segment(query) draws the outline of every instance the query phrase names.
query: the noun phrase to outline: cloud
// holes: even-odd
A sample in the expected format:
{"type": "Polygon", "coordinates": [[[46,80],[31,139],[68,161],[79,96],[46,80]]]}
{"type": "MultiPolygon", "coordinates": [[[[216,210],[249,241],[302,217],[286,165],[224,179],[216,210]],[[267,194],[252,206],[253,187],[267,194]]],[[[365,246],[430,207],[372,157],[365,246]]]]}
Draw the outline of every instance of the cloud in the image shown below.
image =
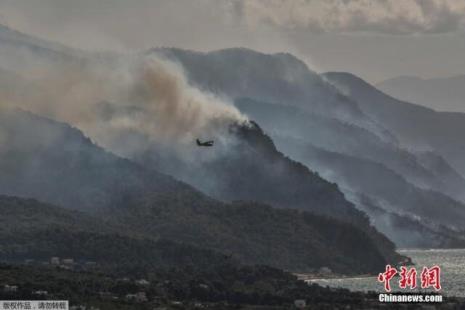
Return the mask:
{"type": "Polygon", "coordinates": [[[240,15],[240,19],[250,27],[254,27],[259,24],[267,24],[283,30],[301,30],[318,33],[375,33],[405,35],[410,34],[423,34],[459,32],[465,30],[465,2],[452,0],[326,0],[239,0],[236,4],[236,11],[240,15]]]}
{"type": "Polygon", "coordinates": [[[231,47],[245,47],[268,53],[289,52],[304,60],[314,71],[349,71],[375,82],[399,75],[416,75],[425,77],[446,76],[463,74],[465,67],[462,60],[465,47],[465,1],[461,0],[308,0],[135,0],[82,0],[78,1],[56,0],[0,0],[0,21],[19,31],[81,49],[96,51],[116,50],[122,52],[133,52],[156,47],[174,47],[202,51],[208,51],[231,47]]]}

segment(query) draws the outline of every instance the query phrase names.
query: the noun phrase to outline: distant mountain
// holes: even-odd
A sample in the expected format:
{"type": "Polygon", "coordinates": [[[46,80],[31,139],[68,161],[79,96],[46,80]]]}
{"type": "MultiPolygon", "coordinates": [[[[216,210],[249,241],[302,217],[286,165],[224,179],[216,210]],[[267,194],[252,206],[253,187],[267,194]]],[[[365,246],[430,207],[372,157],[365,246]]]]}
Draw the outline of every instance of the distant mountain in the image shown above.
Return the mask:
{"type": "MultiPolygon", "coordinates": [[[[333,118],[327,118],[307,112],[297,107],[289,107],[246,98],[241,98],[234,103],[242,112],[257,120],[268,132],[282,136],[288,136],[307,141],[314,145],[324,149],[380,163],[401,175],[410,182],[420,187],[438,190],[460,199],[464,197],[465,180],[437,155],[430,151],[429,161],[421,160],[425,157],[419,153],[414,153],[401,147],[397,144],[381,139],[371,132],[355,125],[349,124],[333,118]]],[[[286,153],[287,149],[280,149],[286,153]]]]}
{"type": "Polygon", "coordinates": [[[399,140],[404,146],[420,150],[433,151],[440,155],[457,170],[461,175],[465,175],[465,141],[461,133],[465,130],[465,113],[437,112],[431,109],[396,99],[387,95],[358,77],[348,73],[340,73],[334,72],[323,74],[325,78],[344,91],[357,101],[361,109],[368,115],[394,133],[399,140]]]}
{"type": "Polygon", "coordinates": [[[465,75],[460,75],[446,78],[436,78],[426,79],[410,76],[402,76],[386,80],[375,85],[378,89],[391,96],[405,101],[431,108],[438,111],[461,112],[465,112],[465,75]]]}
{"type": "MultiPolygon", "coordinates": [[[[430,150],[427,154],[398,142],[395,132],[381,121],[359,107],[358,98],[343,88],[333,87],[332,80],[325,75],[320,76],[308,69],[306,65],[291,55],[283,54],[268,55],[244,49],[229,49],[206,53],[200,53],[176,49],[153,49],[152,53],[161,54],[182,64],[192,84],[221,96],[233,98],[237,107],[259,123],[274,138],[287,136],[305,141],[321,149],[344,155],[341,163],[351,164],[350,157],[360,160],[371,175],[376,175],[380,168],[387,175],[399,177],[410,189],[406,198],[394,191],[378,191],[374,194],[371,185],[383,187],[383,180],[371,183],[366,181],[363,174],[351,176],[351,185],[357,193],[374,195],[378,199],[387,199],[394,202],[393,208],[399,213],[415,207],[424,209],[410,216],[417,216],[429,208],[429,204],[442,203],[453,212],[449,216],[454,217],[456,206],[461,206],[460,200],[465,198],[465,180],[441,155],[430,150]],[[434,196],[427,193],[431,190],[435,191],[434,196]],[[361,185],[368,187],[361,190],[361,185]]],[[[288,196],[283,187],[273,187],[272,182],[277,178],[276,174],[260,174],[261,165],[265,171],[289,171],[282,173],[292,177],[291,171],[270,163],[266,168],[274,147],[262,147],[265,139],[261,138],[246,144],[240,142],[236,148],[241,155],[236,161],[229,153],[215,165],[205,165],[206,169],[198,169],[177,165],[170,171],[162,160],[157,167],[184,180],[221,199],[254,199],[278,206],[284,206],[278,195],[288,196]],[[241,187],[249,189],[259,179],[271,180],[254,187],[254,192],[243,191],[241,187]],[[258,164],[247,153],[248,148],[262,159],[258,164]],[[261,188],[267,196],[260,197],[261,188]],[[183,172],[178,173],[176,167],[183,172]]],[[[277,147],[283,154],[287,154],[307,165],[311,170],[319,172],[327,178],[325,165],[313,165],[305,158],[289,152],[282,142],[277,147]]],[[[304,183],[281,177],[289,187],[290,192],[300,188],[298,184],[304,183]]],[[[297,201],[306,194],[299,194],[291,201],[286,201],[286,206],[302,208],[297,201]]],[[[331,181],[340,183],[337,173],[344,173],[344,167],[340,166],[331,181]]],[[[313,212],[321,212],[320,204],[308,204],[316,207],[313,212]]],[[[313,193],[303,200],[308,201],[317,196],[313,193]]],[[[438,236],[438,243],[450,244],[438,236]]],[[[335,211],[334,207],[325,210],[326,214],[335,211]]],[[[428,212],[428,217],[433,218],[436,211],[428,212]]],[[[443,225],[445,221],[439,221],[434,225],[443,225]]],[[[385,212],[392,212],[389,207],[385,212]]],[[[361,201],[354,199],[357,204],[361,201]]]]}
{"type": "MultiPolygon", "coordinates": [[[[319,172],[323,177],[338,184],[349,199],[365,211],[376,224],[381,222],[375,218],[381,213],[364,207],[364,202],[358,196],[362,194],[381,206],[377,209],[399,215],[397,217],[420,218],[438,232],[436,238],[431,238],[428,246],[449,246],[451,241],[442,237],[442,225],[451,226],[460,231],[461,224],[465,218],[464,205],[436,190],[446,191],[463,181],[447,164],[431,154],[415,155],[384,142],[362,129],[330,119],[325,119],[305,112],[297,108],[266,103],[244,98],[235,102],[241,111],[260,122],[270,132],[279,150],[283,151],[292,158],[319,172]],[[436,191],[423,189],[411,183],[408,179],[420,180],[436,191]],[[449,171],[451,176],[444,172],[449,171]]],[[[406,241],[411,241],[408,246],[426,245],[426,241],[415,238],[407,240],[399,234],[392,233],[400,227],[392,228],[388,223],[379,228],[397,243],[407,246],[406,241]]],[[[460,238],[462,233],[454,232],[455,238],[460,238]]],[[[410,226],[412,234],[416,226],[410,226]]],[[[419,229],[422,225],[416,225],[419,229]]]]}
{"type": "Polygon", "coordinates": [[[180,63],[184,68],[191,83],[200,88],[235,100],[239,98],[246,97],[268,102],[299,107],[309,112],[333,118],[337,118],[370,130],[385,139],[392,139],[388,132],[373,121],[362,112],[355,101],[344,95],[314,72],[307,67],[305,63],[294,56],[286,53],[266,54],[243,48],[233,48],[203,53],[172,48],[151,49],[149,53],[158,54],[180,63]]]}
{"type": "Polygon", "coordinates": [[[334,113],[338,111],[356,116],[362,114],[355,103],[348,100],[342,103],[337,92],[333,92],[330,85],[324,85],[325,83],[316,73],[312,71],[300,60],[290,54],[282,53],[270,55],[243,48],[233,48],[204,53],[172,48],[174,49],[154,49],[150,52],[158,53],[175,60],[181,63],[187,72],[189,79],[198,86],[209,91],[224,93],[231,98],[244,97],[258,97],[264,100],[300,106],[305,105],[317,112],[326,113],[334,113]]]}
{"type": "MultiPolygon", "coordinates": [[[[67,125],[38,117],[29,113],[19,111],[1,112],[0,129],[3,142],[0,149],[0,193],[24,197],[31,197],[78,210],[82,210],[128,229],[133,233],[152,238],[161,238],[203,247],[231,255],[242,262],[250,264],[261,263],[291,270],[307,270],[327,266],[338,272],[376,272],[388,261],[396,261],[402,258],[394,252],[394,245],[368,225],[361,229],[354,225],[314,214],[292,210],[278,210],[256,203],[224,204],[208,197],[189,186],[172,178],[115,156],[94,145],[77,130],[67,125]]],[[[333,192],[322,189],[320,200],[334,196],[350,210],[351,207],[333,185],[333,192]]]]}
{"type": "Polygon", "coordinates": [[[330,180],[336,180],[345,191],[348,197],[352,197],[354,202],[368,214],[377,228],[396,242],[399,246],[408,247],[417,247],[421,246],[434,247],[462,247],[465,243],[465,235],[462,228],[462,224],[465,219],[465,205],[439,192],[421,189],[409,183],[401,176],[381,164],[370,161],[320,149],[304,142],[293,140],[289,137],[283,138],[274,137],[279,146],[286,149],[292,157],[312,167],[316,167],[330,180]],[[427,230],[430,238],[421,235],[427,230]],[[386,221],[386,217],[391,217],[392,221],[386,221]],[[401,231],[412,238],[406,237],[401,231]],[[416,233],[417,237],[413,238],[416,233]]]}
{"type": "MultiPolygon", "coordinates": [[[[244,140],[245,136],[255,140],[240,144],[233,153],[228,149],[224,157],[207,163],[203,166],[182,162],[172,164],[172,155],[163,148],[151,149],[151,145],[145,146],[151,153],[131,155],[142,164],[153,163],[153,167],[181,178],[193,185],[218,198],[229,200],[251,199],[283,207],[305,209],[345,219],[364,221],[363,215],[347,202],[334,184],[330,184],[313,173],[303,166],[286,159],[284,155],[276,151],[272,142],[257,128],[253,130],[240,129],[242,136],[239,141],[244,140]],[[280,163],[282,172],[273,167],[275,163],[280,163]],[[258,153],[269,159],[264,163],[258,153]],[[253,146],[254,142],[262,143],[262,146],[253,146]],[[255,188],[258,183],[262,183],[261,188],[255,188]],[[241,170],[249,174],[238,174],[241,170]],[[168,157],[168,161],[159,159],[168,157]]],[[[334,88],[308,69],[302,62],[288,54],[280,54],[273,56],[268,56],[248,50],[234,49],[218,52],[218,72],[205,61],[202,65],[207,65],[211,73],[224,72],[226,85],[233,86],[235,77],[231,61],[239,62],[243,69],[257,76],[251,76],[251,80],[256,79],[260,83],[249,88],[241,88],[236,91],[242,93],[248,89],[261,95],[266,96],[270,89],[275,89],[274,85],[289,89],[287,95],[296,94],[295,104],[300,104],[300,99],[309,100],[324,113],[336,113],[340,110],[342,115],[350,114],[355,117],[363,117],[355,104],[346,98],[347,102],[340,102],[334,88]],[[266,72],[257,71],[257,65],[276,70],[273,78],[266,72]],[[325,103],[317,98],[334,98],[332,105],[336,106],[328,110],[325,103]],[[308,91],[306,87],[308,83],[315,84],[314,91],[308,91]],[[288,70],[287,76],[283,80],[281,72],[288,70]],[[244,55],[248,65],[243,64],[244,55]],[[302,78],[302,83],[295,84],[302,78]]],[[[5,39],[5,46],[32,51],[40,59],[61,51],[71,57],[78,52],[52,43],[26,35],[5,27],[0,29],[0,41],[5,39]]],[[[79,205],[83,209],[93,209],[86,198],[85,202],[74,193],[66,193],[67,201],[61,200],[52,193],[43,189],[48,186],[40,181],[31,180],[30,191],[38,194],[40,198],[62,205],[79,205]]],[[[97,109],[96,114],[100,115],[103,121],[110,122],[113,114],[97,109]]],[[[121,144],[136,138],[133,132],[121,133],[121,144]]],[[[82,189],[93,195],[99,195],[100,199],[116,199],[113,197],[107,198],[104,193],[96,193],[96,188],[86,188],[82,189]]],[[[81,176],[90,182],[95,177],[92,172],[80,171],[81,176]]],[[[24,171],[28,171],[30,163],[24,162],[24,171]]],[[[198,55],[192,52],[186,52],[186,57],[198,55]]],[[[15,194],[14,186],[10,183],[11,195],[15,194]]],[[[102,180],[101,186],[105,187],[109,180],[102,180]]],[[[50,130],[41,126],[34,131],[50,130]]],[[[273,96],[283,95],[282,91],[276,91],[273,96]]],[[[14,56],[0,50],[0,55],[14,56]]],[[[20,53],[15,60],[22,62],[20,53]]],[[[158,51],[168,55],[169,50],[158,51]]],[[[79,57],[75,57],[74,62],[80,62],[79,57]]],[[[108,159],[103,157],[97,160],[104,161],[108,159]]],[[[182,53],[180,49],[171,52],[182,53]]],[[[125,109],[122,114],[129,112],[125,109]]],[[[93,152],[85,148],[86,152],[93,152]]]]}
{"type": "Polygon", "coordinates": [[[6,26],[0,24],[0,67],[11,71],[15,71],[26,76],[35,74],[48,65],[59,64],[67,64],[76,63],[82,61],[81,54],[85,54],[75,49],[69,48],[61,44],[42,39],[22,33],[6,26]]]}
{"type": "MultiPolygon", "coordinates": [[[[229,49],[206,53],[175,49],[153,49],[154,53],[161,54],[182,64],[189,78],[191,83],[203,89],[232,98],[237,102],[244,98],[249,98],[253,101],[288,107],[289,114],[281,114],[282,119],[274,118],[272,122],[286,123],[286,117],[295,120],[286,124],[287,131],[292,131],[294,135],[305,135],[314,143],[327,149],[373,160],[383,163],[415,184],[421,187],[438,189],[457,198],[463,198],[465,182],[460,176],[449,179],[450,173],[445,177],[438,171],[432,172],[421,164],[415,156],[404,148],[399,148],[397,138],[380,122],[375,121],[358,107],[356,100],[335,88],[327,81],[325,76],[320,76],[312,71],[301,61],[289,54],[278,54],[268,55],[245,49],[229,49]],[[298,115],[301,111],[306,116],[298,115]]],[[[259,124],[263,123],[265,118],[257,118],[259,124]]],[[[269,131],[271,127],[264,124],[265,129],[269,131]]],[[[271,105],[268,110],[275,109],[271,105]]],[[[262,113],[267,113],[265,108],[262,113]]],[[[281,125],[279,130],[284,130],[281,125]]]]}
{"type": "MultiPolygon", "coordinates": [[[[220,143],[215,143],[215,151],[202,155],[200,150],[195,150],[197,161],[177,157],[163,146],[148,144],[144,146],[147,152],[139,154],[122,154],[144,166],[156,169],[176,177],[200,189],[215,198],[227,201],[238,200],[254,200],[262,203],[284,208],[296,208],[339,219],[358,226],[378,243],[380,249],[384,247],[390,252],[393,245],[371,227],[365,215],[346,200],[335,184],[329,183],[304,166],[291,160],[276,150],[272,141],[256,126],[232,128],[228,136],[236,144],[222,149],[220,143]]],[[[396,143],[394,136],[363,113],[354,100],[338,91],[335,87],[307,68],[303,62],[288,54],[267,55],[244,49],[231,49],[208,53],[199,53],[174,49],[157,49],[147,52],[161,54],[182,64],[192,84],[206,90],[236,99],[245,95],[289,105],[328,119],[336,119],[338,123],[349,124],[354,130],[371,139],[396,143]]],[[[131,201],[147,191],[156,191],[157,195],[166,192],[172,195],[178,188],[168,179],[145,172],[143,179],[133,176],[125,161],[121,159],[99,169],[100,177],[96,176],[97,167],[110,159],[107,155],[93,155],[94,151],[86,146],[82,152],[85,158],[84,164],[78,161],[70,166],[78,178],[61,182],[57,196],[51,181],[35,174],[26,180],[25,192],[19,193],[13,183],[24,181],[13,178],[5,187],[10,195],[22,195],[35,197],[61,205],[95,212],[96,206],[109,206],[118,205],[123,201],[131,201]],[[80,193],[70,190],[82,186],[80,193]],[[94,169],[79,169],[89,164],[94,169]],[[114,173],[115,168],[122,169],[123,173],[114,173]],[[164,186],[155,187],[158,182],[164,186]],[[109,195],[113,191],[117,194],[109,195]]],[[[105,61],[109,58],[100,55],[83,58],[81,52],[62,48],[51,43],[4,29],[7,34],[6,45],[13,50],[20,47],[34,54],[34,62],[52,64],[89,65],[88,61],[95,59],[105,61]]],[[[10,66],[5,69],[34,68],[34,63],[26,62],[21,52],[17,56],[5,50],[3,53],[23,66],[10,66]]],[[[47,149],[40,154],[49,164],[48,169],[53,172],[54,162],[60,162],[61,158],[47,149]]],[[[137,140],[137,135],[130,131],[117,133],[123,144],[137,140]]],[[[54,142],[64,145],[68,156],[76,156],[67,150],[67,134],[54,142]]],[[[23,174],[28,174],[32,165],[32,172],[37,167],[25,160],[23,174]]],[[[112,114],[97,110],[103,121],[111,121],[112,114]]],[[[66,179],[59,168],[54,170],[54,178],[66,179]]],[[[21,161],[20,150],[19,154],[12,154],[11,158],[21,161]]],[[[428,179],[428,171],[421,171],[422,179],[428,179]]],[[[40,137],[33,137],[32,141],[41,141],[40,137]]],[[[127,113],[131,102],[121,114],[127,113]]],[[[38,125],[37,131],[44,130],[38,125]]],[[[13,165],[9,161],[6,166],[13,165]]],[[[70,146],[71,150],[77,146],[70,146]]]]}
{"type": "MultiPolygon", "coordinates": [[[[244,143],[236,149],[240,151],[229,154],[223,159],[208,163],[205,167],[197,166],[192,169],[184,163],[170,165],[165,161],[158,162],[154,167],[182,178],[217,198],[229,200],[251,199],[286,207],[296,207],[332,215],[341,218],[364,218],[351,205],[347,203],[334,185],[329,184],[304,167],[285,159],[283,154],[278,154],[271,142],[267,142],[267,137],[260,133],[259,138],[267,143],[267,149],[254,150],[250,143],[244,143]],[[272,165],[277,157],[286,168],[279,175],[269,169],[272,165]],[[237,175],[238,168],[252,172],[246,165],[252,166],[256,165],[254,175],[237,175]],[[265,163],[259,162],[256,151],[271,158],[265,163]],[[263,176],[263,187],[258,191],[251,189],[263,176]],[[169,170],[168,167],[182,168],[181,171],[169,170]],[[224,169],[224,162],[229,163],[228,169],[224,169]],[[291,195],[298,191],[300,195],[291,195]],[[298,197],[290,201],[292,196],[298,197]],[[290,184],[282,187],[281,184],[290,184]],[[272,192],[274,197],[269,197],[272,192]]],[[[317,109],[322,113],[334,113],[343,116],[349,115],[355,119],[364,119],[357,106],[347,98],[341,97],[330,84],[326,83],[315,73],[311,71],[298,59],[288,54],[266,55],[243,49],[232,49],[213,53],[206,58],[200,54],[178,50],[157,50],[156,52],[172,58],[176,55],[167,55],[172,53],[195,58],[191,65],[195,66],[200,60],[199,79],[208,77],[203,70],[208,67],[210,74],[221,72],[224,76],[225,86],[234,87],[236,78],[235,69],[239,66],[249,74],[251,81],[257,80],[258,84],[249,86],[246,82],[241,89],[229,89],[229,94],[233,96],[235,92],[242,94],[249,91],[261,96],[271,96],[284,99],[293,94],[297,96],[293,104],[302,104],[302,99],[312,103],[309,109],[317,109]],[[288,90],[287,94],[281,90],[270,94],[269,89],[277,90],[276,86],[288,90]],[[214,70],[215,66],[210,65],[210,58],[218,59],[216,67],[219,71],[214,70]],[[274,74],[264,71],[254,70],[260,68],[274,70],[274,74]],[[329,98],[333,98],[331,102],[332,108],[327,108],[329,98]],[[310,92],[307,85],[314,85],[314,89],[310,92]],[[282,72],[288,72],[284,77],[282,72]]],[[[70,55],[76,55],[76,51],[5,28],[1,28],[5,43],[13,49],[20,47],[35,52],[48,49],[51,55],[58,51],[70,55]]],[[[139,159],[145,157],[153,161],[153,157],[163,157],[164,149],[156,149],[154,154],[138,154],[139,159]]],[[[46,195],[39,187],[32,186],[33,190],[46,195]]],[[[119,135],[123,138],[134,137],[132,133],[126,135],[119,135]]],[[[105,121],[111,121],[108,115],[102,115],[105,121]]],[[[71,203],[80,204],[78,200],[72,199],[71,203]]],[[[56,203],[66,205],[65,201],[56,201],[56,203]]],[[[45,55],[38,53],[38,59],[45,55]]],[[[212,81],[220,81],[222,78],[216,78],[212,81]]],[[[198,87],[205,88],[199,82],[198,87]]],[[[171,154],[167,154],[171,162],[171,154]]],[[[94,176],[88,175],[89,180],[94,176]]],[[[80,61],[78,57],[74,61],[80,61]]]]}

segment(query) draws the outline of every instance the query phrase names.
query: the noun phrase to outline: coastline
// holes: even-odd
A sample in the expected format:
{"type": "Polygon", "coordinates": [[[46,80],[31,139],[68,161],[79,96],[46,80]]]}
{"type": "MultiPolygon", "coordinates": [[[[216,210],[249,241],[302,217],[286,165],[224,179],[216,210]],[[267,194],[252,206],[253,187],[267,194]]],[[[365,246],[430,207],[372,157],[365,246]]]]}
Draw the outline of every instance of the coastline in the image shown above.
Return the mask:
{"type": "Polygon", "coordinates": [[[293,273],[298,279],[307,282],[312,281],[323,280],[354,279],[376,278],[377,275],[371,274],[350,275],[336,274],[330,274],[326,275],[307,273],[293,273]]]}

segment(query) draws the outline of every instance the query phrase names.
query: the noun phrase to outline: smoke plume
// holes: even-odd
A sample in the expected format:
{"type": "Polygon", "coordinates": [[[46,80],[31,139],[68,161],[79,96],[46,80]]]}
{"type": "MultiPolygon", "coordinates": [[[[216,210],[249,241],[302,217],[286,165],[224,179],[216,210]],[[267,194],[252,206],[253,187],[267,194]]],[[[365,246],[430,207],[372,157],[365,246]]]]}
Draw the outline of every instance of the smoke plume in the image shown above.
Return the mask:
{"type": "Polygon", "coordinates": [[[16,83],[18,89],[8,96],[8,104],[48,117],[67,122],[77,127],[98,144],[110,149],[119,155],[129,157],[142,152],[156,144],[166,146],[178,152],[184,152],[186,147],[192,147],[196,138],[213,138],[221,141],[226,139],[225,134],[231,124],[247,122],[246,118],[231,104],[227,100],[199,90],[190,85],[180,65],[156,55],[107,56],[95,57],[71,63],[41,67],[38,72],[16,72],[23,79],[22,83],[16,83]]]}

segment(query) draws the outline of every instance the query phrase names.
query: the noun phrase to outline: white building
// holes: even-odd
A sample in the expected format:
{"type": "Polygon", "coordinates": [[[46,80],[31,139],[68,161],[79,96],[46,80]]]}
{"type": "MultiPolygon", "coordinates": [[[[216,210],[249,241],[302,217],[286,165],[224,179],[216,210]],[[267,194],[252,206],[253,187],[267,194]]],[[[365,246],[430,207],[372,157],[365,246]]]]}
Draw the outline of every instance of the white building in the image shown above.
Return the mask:
{"type": "Polygon", "coordinates": [[[299,299],[294,301],[294,306],[298,309],[304,309],[306,306],[306,300],[302,299],[299,299]]]}
{"type": "Polygon", "coordinates": [[[144,279],[139,279],[141,280],[136,280],[135,283],[140,286],[146,286],[150,285],[150,282],[148,280],[144,279]]]}
{"type": "Polygon", "coordinates": [[[145,292],[139,292],[135,294],[127,294],[125,297],[127,301],[137,302],[140,303],[147,302],[148,300],[148,299],[145,292]]]}
{"type": "Polygon", "coordinates": [[[58,257],[51,257],[50,262],[51,265],[59,265],[60,263],[60,258],[58,257]]]}
{"type": "Polygon", "coordinates": [[[3,289],[4,292],[9,292],[7,293],[13,292],[17,292],[18,290],[18,286],[12,285],[14,286],[6,285],[5,285],[3,289]]]}
{"type": "Polygon", "coordinates": [[[35,295],[42,296],[46,296],[48,295],[48,291],[42,290],[36,290],[38,291],[34,291],[33,294],[35,295]]]}

